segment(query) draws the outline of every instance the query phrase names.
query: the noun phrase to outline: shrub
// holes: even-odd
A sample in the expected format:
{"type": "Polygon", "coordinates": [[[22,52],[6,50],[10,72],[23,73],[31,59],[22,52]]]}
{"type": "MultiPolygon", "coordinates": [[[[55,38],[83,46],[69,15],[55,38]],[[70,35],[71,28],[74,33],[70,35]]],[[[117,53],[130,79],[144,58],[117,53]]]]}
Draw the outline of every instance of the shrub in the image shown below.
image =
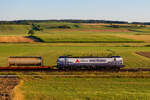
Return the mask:
{"type": "Polygon", "coordinates": [[[62,26],[58,26],[58,28],[68,29],[72,28],[70,26],[66,25],[60,25],[62,26]]]}
{"type": "Polygon", "coordinates": [[[74,25],[75,28],[79,28],[81,26],[77,25],[74,25]]]}

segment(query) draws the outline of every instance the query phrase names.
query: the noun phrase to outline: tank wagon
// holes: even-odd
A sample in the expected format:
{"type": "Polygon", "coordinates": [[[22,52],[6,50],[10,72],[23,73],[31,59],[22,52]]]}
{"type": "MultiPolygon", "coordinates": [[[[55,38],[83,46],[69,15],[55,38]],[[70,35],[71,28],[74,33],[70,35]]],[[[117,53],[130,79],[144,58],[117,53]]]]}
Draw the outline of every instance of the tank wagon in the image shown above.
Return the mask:
{"type": "Polygon", "coordinates": [[[110,67],[110,69],[114,68],[112,69],[121,69],[119,68],[124,67],[123,62],[123,58],[122,58],[119,56],[105,57],[107,58],[101,57],[72,57],[64,56],[60,56],[57,61],[57,68],[60,69],[76,69],[80,68],[81,69],[100,69],[102,68],[106,69],[104,68],[109,69],[110,67]]]}
{"type": "Polygon", "coordinates": [[[35,56],[21,56],[23,57],[19,56],[12,56],[8,58],[8,66],[42,66],[43,62],[42,57],[38,56],[39,57],[35,56]]]}

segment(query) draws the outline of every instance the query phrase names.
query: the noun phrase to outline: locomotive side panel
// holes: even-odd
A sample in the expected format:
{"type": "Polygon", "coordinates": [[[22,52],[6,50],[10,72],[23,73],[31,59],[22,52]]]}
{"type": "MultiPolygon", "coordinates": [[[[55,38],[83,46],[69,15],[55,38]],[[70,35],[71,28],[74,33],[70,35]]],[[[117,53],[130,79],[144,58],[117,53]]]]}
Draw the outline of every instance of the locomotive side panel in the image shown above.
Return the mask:
{"type": "Polygon", "coordinates": [[[98,68],[103,67],[116,67],[120,68],[118,67],[123,67],[123,59],[121,58],[117,58],[113,57],[111,58],[59,58],[58,61],[58,66],[59,68],[68,67],[75,67],[73,68],[78,67],[100,67],[98,68]]]}

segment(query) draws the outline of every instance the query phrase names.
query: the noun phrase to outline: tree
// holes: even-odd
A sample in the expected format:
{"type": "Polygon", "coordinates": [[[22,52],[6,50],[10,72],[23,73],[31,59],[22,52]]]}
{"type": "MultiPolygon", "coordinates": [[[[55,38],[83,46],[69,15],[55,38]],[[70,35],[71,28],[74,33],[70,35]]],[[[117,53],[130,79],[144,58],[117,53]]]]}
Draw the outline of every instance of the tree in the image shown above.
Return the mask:
{"type": "Polygon", "coordinates": [[[29,36],[33,36],[34,35],[34,31],[33,30],[29,30],[28,34],[29,36]]]}
{"type": "Polygon", "coordinates": [[[35,33],[35,31],[39,31],[43,30],[40,25],[34,24],[32,24],[31,28],[28,32],[29,37],[30,36],[33,36],[35,33]]]}
{"type": "Polygon", "coordinates": [[[43,30],[40,25],[34,24],[32,24],[32,30],[36,31],[40,31],[43,30]]]}

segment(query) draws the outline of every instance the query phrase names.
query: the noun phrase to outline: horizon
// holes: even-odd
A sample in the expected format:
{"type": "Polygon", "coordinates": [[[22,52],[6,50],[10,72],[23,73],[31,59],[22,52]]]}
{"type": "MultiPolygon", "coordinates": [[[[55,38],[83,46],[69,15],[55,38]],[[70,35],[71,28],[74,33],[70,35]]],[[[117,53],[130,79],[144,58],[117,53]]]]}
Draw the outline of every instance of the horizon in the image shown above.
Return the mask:
{"type": "Polygon", "coordinates": [[[17,0],[9,1],[11,0],[7,0],[3,1],[0,1],[0,11],[1,15],[0,17],[0,21],[5,21],[24,20],[45,20],[58,19],[56,20],[65,19],[71,19],[90,20],[106,20],[117,21],[136,22],[150,22],[149,17],[150,19],[150,15],[148,12],[150,9],[149,5],[150,1],[144,0],[131,0],[133,1],[128,0],[124,1],[125,0],[81,0],[83,1],[77,0],[69,0],[71,1],[63,0],[54,0],[56,1],[50,0],[42,0],[44,1],[38,0],[17,0]]]}
{"type": "Polygon", "coordinates": [[[116,20],[109,20],[105,19],[107,20],[99,19],[23,19],[21,20],[0,20],[0,22],[4,22],[2,21],[6,22],[4,21],[8,22],[19,21],[48,21],[59,20],[57,21],[62,20],[92,20],[105,21],[110,21],[123,22],[131,23],[135,22],[140,23],[150,23],[150,21],[144,22],[136,21],[130,22],[130,21],[116,20]]]}

